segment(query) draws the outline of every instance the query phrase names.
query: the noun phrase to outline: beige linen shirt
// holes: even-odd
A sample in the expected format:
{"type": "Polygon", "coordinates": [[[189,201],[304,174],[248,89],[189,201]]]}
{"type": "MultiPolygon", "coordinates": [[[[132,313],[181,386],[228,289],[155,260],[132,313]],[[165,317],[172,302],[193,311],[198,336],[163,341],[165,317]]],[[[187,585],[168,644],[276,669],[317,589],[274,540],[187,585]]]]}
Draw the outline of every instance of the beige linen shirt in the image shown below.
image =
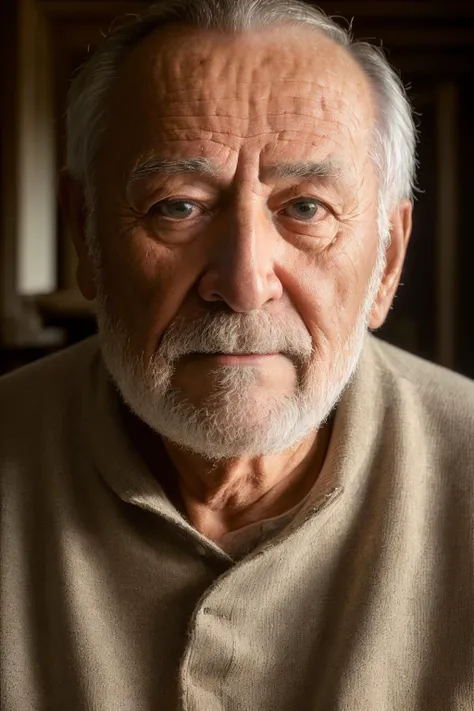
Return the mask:
{"type": "Polygon", "coordinates": [[[356,375],[337,408],[325,463],[310,496],[282,530],[237,562],[194,529],[171,504],[134,449],[123,426],[116,393],[107,378],[95,337],[0,380],[0,469],[2,485],[1,711],[474,711],[474,383],[368,336],[356,375]]]}

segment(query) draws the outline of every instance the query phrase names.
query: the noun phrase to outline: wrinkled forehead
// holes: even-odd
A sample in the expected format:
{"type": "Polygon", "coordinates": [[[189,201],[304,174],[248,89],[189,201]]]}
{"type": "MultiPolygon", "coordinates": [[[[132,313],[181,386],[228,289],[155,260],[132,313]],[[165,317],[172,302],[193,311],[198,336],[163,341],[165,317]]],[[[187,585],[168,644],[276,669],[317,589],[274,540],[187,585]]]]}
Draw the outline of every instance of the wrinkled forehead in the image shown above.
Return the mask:
{"type": "Polygon", "coordinates": [[[136,152],[153,146],[153,141],[198,140],[202,137],[224,143],[237,151],[242,143],[260,137],[288,140],[301,135],[332,141],[347,151],[363,144],[373,124],[375,113],[371,90],[366,76],[346,50],[311,28],[281,26],[239,34],[223,33],[213,30],[169,27],[157,30],[132,51],[124,63],[114,90],[111,116],[113,122],[118,122],[136,152]]]}

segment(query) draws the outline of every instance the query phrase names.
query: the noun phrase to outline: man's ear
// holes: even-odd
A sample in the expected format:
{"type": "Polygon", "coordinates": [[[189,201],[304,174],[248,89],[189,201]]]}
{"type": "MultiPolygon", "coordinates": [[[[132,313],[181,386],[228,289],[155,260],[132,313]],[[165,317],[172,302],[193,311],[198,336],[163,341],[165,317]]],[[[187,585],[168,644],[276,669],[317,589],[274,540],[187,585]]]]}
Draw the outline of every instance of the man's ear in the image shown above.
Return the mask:
{"type": "Polygon", "coordinates": [[[412,203],[405,199],[393,210],[390,216],[390,234],[391,242],[386,251],[386,266],[381,284],[369,318],[369,329],[379,329],[385,321],[396,292],[401,275],[412,227],[412,203]]]}
{"type": "Polygon", "coordinates": [[[86,243],[86,218],[85,199],[83,186],[73,177],[67,169],[63,169],[60,174],[59,185],[59,199],[64,219],[68,226],[78,259],[77,274],[77,283],[84,298],[91,301],[95,299],[97,293],[94,267],[86,243]]]}

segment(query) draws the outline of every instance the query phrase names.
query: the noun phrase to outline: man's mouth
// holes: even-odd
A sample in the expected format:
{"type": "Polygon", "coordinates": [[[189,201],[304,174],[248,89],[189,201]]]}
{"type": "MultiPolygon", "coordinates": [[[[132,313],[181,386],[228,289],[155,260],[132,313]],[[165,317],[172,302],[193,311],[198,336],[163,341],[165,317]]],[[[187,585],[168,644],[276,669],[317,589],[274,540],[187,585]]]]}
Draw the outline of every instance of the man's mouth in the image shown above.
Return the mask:
{"type": "Polygon", "coordinates": [[[213,360],[217,363],[228,365],[242,365],[259,364],[273,357],[280,355],[279,353],[229,353],[217,352],[215,353],[194,353],[189,355],[193,358],[213,360]]]}

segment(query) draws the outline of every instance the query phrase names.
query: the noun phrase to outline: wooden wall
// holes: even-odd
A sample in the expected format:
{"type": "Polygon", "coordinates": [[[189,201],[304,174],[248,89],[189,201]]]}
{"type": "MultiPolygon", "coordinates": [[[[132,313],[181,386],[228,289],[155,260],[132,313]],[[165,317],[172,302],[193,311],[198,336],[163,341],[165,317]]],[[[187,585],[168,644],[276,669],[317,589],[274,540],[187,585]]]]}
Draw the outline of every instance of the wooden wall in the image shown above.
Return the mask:
{"type": "MultiPolygon", "coordinates": [[[[86,335],[93,329],[89,308],[82,302],[75,286],[75,257],[54,198],[56,176],[65,159],[64,108],[70,77],[118,15],[141,10],[147,3],[130,0],[3,0],[4,20],[1,25],[1,114],[2,124],[0,188],[0,340],[3,350],[3,370],[86,335]]],[[[474,377],[474,298],[471,293],[474,247],[471,223],[474,153],[472,93],[474,85],[474,2],[457,0],[357,0],[321,1],[316,4],[331,14],[346,17],[358,38],[381,41],[393,65],[400,71],[418,115],[420,135],[419,191],[414,216],[414,231],[402,282],[391,315],[379,335],[402,347],[474,377]]]]}

